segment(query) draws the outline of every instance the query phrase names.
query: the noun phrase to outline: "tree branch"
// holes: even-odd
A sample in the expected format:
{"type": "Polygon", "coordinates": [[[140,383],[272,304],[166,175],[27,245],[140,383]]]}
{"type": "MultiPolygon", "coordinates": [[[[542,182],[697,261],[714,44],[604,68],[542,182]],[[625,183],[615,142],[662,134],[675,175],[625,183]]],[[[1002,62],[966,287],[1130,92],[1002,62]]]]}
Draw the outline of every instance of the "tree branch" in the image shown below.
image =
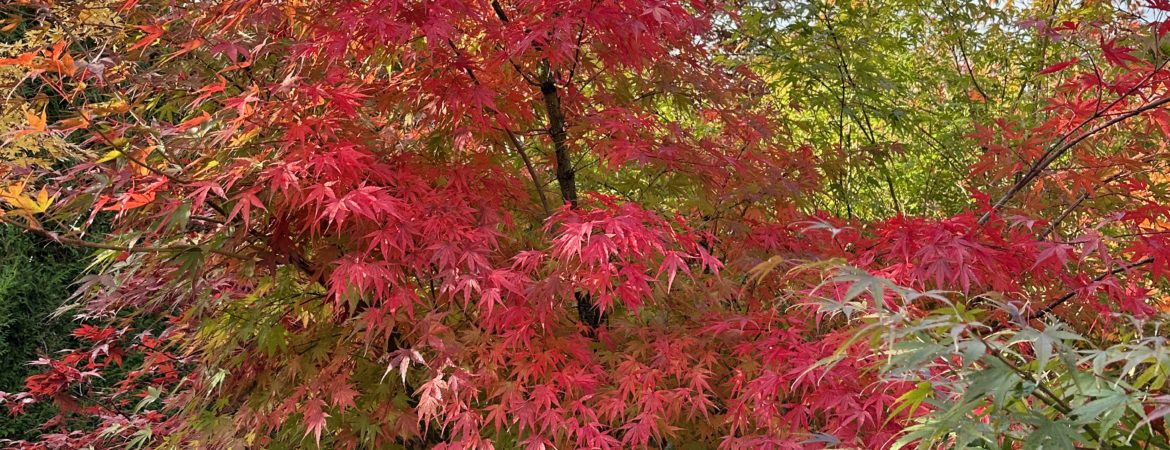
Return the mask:
{"type": "Polygon", "coordinates": [[[194,250],[205,251],[244,261],[255,259],[239,253],[223,250],[203,247],[198,245],[148,246],[122,245],[93,242],[61,236],[56,233],[40,228],[27,225],[0,215],[0,223],[10,225],[41,236],[58,243],[65,245],[97,249],[119,251],[131,253],[179,253],[194,250]]]}
{"type": "MultiPolygon", "coordinates": [[[[1051,313],[1056,308],[1062,305],[1076,296],[1077,291],[1073,290],[1068,292],[1042,308],[1026,316],[1024,320],[1028,321],[1036,319],[1043,315],[1051,313]]],[[[1105,273],[1099,275],[1093,279],[1093,282],[1099,282],[1110,276],[1118,274],[1129,270],[1135,268],[1153,263],[1155,259],[1152,257],[1148,257],[1132,264],[1122,266],[1105,273]]]]}
{"type": "MultiPolygon", "coordinates": [[[[1035,180],[1049,166],[1071,148],[1088,138],[1110,127],[1150,110],[1157,108],[1170,102],[1170,96],[1166,96],[1137,108],[1118,115],[1111,119],[1078,135],[1070,140],[1066,139],[1072,132],[1101,116],[1104,112],[1098,112],[1055,142],[1041,157],[1038,161],[1031,166],[1025,176],[1018,181],[993,205],[991,209],[983,214],[977,222],[982,225],[989,220],[992,213],[1001,209],[1016,195],[1035,180]]],[[[1103,111],[1107,111],[1111,108],[1107,108],[1103,111]]]]}

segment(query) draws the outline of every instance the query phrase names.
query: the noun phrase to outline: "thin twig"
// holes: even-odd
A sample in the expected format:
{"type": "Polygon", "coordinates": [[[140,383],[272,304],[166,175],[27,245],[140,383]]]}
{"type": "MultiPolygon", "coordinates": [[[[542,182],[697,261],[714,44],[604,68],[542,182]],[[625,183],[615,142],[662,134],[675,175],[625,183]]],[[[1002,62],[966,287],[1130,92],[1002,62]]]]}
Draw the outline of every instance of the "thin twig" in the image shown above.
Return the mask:
{"type": "Polygon", "coordinates": [[[542,185],[532,162],[515,134],[509,129],[505,127],[505,131],[510,142],[523,161],[535,188],[543,209],[546,216],[551,215],[551,209],[542,185]]]}

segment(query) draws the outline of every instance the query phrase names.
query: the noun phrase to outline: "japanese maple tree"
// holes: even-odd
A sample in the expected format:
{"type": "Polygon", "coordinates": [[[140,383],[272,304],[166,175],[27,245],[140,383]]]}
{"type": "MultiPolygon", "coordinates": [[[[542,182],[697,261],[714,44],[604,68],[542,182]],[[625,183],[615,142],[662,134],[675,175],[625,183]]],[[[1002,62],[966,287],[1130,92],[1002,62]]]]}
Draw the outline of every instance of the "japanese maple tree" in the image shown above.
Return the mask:
{"type": "MultiPolygon", "coordinates": [[[[101,248],[96,273],[85,279],[81,317],[108,325],[78,334],[96,345],[52,361],[13,402],[53,399],[106,422],[92,431],[50,435],[45,443],[68,446],[154,440],[215,446],[327,443],[333,446],[420,444],[616,447],[682,439],[805,439],[807,425],[864,439],[885,439],[881,396],[863,396],[864,377],[841,377],[841,387],[810,384],[795,389],[824,397],[820,404],[779,415],[786,394],[775,391],[802,369],[799,362],[773,354],[771,363],[736,362],[731,353],[801,348],[804,319],[788,319],[720,275],[725,263],[791,245],[760,247],[738,210],[758,203],[752,222],[793,215],[792,200],[817,178],[808,151],[787,146],[752,99],[764,88],[748,69],[715,59],[712,23],[734,18],[717,4],[584,2],[452,3],[353,2],[287,3],[231,2],[185,7],[159,1],[105,4],[116,32],[90,43],[63,27],[58,41],[4,61],[27,70],[25,80],[65,105],[53,120],[29,107],[39,124],[28,131],[69,137],[83,156],[38,198],[13,187],[5,221],[74,244],[101,248]],[[131,351],[145,359],[115,387],[98,389],[93,379],[131,351]],[[86,241],[84,225],[103,212],[115,215],[111,242],[86,241]],[[746,319],[727,329],[720,321],[745,310],[788,325],[772,331],[746,319]],[[166,322],[143,335],[133,324],[144,313],[166,322]]],[[[92,18],[89,3],[20,9],[25,21],[92,18]]],[[[14,181],[30,171],[14,167],[14,181]]]]}

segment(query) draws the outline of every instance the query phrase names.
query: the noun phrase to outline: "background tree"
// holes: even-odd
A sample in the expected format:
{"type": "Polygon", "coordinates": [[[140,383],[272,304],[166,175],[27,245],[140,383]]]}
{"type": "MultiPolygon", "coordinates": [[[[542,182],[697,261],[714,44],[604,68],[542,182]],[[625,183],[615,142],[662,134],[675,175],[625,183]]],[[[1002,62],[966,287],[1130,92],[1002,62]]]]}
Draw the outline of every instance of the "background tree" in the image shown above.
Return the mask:
{"type": "Polygon", "coordinates": [[[823,161],[820,165],[826,187],[816,205],[839,216],[872,219],[901,213],[928,216],[954,213],[968,205],[968,187],[988,188],[971,182],[967,168],[981,152],[971,135],[972,124],[987,124],[1003,118],[1038,125],[1053,80],[1039,72],[1071,49],[1048,34],[1036,32],[1038,26],[1053,26],[1062,20],[1091,14],[1095,7],[1066,2],[900,1],[840,2],[746,2],[742,21],[732,34],[742,49],[740,53],[766,76],[783,125],[795,141],[811,144],[823,161]]]}

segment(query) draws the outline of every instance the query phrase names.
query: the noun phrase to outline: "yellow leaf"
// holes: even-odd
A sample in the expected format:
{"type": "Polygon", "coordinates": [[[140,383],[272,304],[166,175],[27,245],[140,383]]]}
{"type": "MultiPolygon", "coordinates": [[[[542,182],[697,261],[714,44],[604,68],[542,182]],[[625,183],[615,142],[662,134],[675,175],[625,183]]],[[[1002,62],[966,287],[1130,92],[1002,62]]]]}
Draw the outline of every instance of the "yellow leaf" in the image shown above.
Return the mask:
{"type": "Polygon", "coordinates": [[[90,113],[92,117],[99,117],[111,114],[119,114],[124,113],[130,110],[130,105],[125,101],[121,99],[116,99],[110,101],[90,104],[85,107],[86,111],[90,113]]]}
{"type": "Polygon", "coordinates": [[[35,199],[24,194],[24,184],[23,184],[9,186],[0,192],[0,199],[12,206],[15,212],[34,214],[45,212],[55,199],[55,196],[50,196],[44,187],[37,194],[35,199]]]}
{"type": "Polygon", "coordinates": [[[245,145],[249,142],[259,134],[259,129],[254,128],[234,138],[229,144],[230,147],[239,147],[245,145]]]}
{"type": "Polygon", "coordinates": [[[103,155],[97,162],[102,163],[114,160],[122,156],[122,152],[117,150],[111,150],[103,155]]]}
{"type": "Polygon", "coordinates": [[[36,198],[36,202],[37,212],[45,212],[52,203],[56,196],[51,197],[46,189],[47,188],[42,187],[38,194],[36,198]]]}
{"type": "Polygon", "coordinates": [[[211,160],[206,163],[206,165],[194,173],[198,175],[202,174],[209,170],[215,168],[221,164],[216,160],[211,160]]]}

